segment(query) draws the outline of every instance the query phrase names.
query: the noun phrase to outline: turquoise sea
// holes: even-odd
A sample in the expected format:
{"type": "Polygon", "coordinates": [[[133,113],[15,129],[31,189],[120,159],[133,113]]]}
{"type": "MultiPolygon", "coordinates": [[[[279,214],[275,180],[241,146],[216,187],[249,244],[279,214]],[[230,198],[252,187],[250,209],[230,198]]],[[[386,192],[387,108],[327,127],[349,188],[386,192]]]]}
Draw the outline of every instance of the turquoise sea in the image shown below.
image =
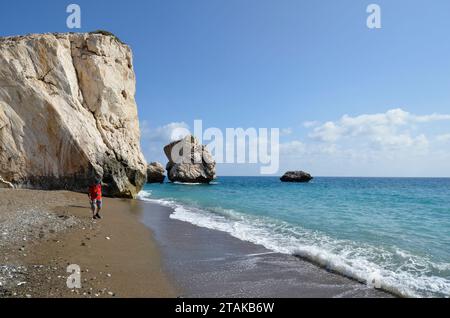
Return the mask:
{"type": "Polygon", "coordinates": [[[174,207],[174,213],[169,217],[197,225],[226,232],[240,239],[262,245],[271,250],[298,256],[346,276],[399,295],[414,297],[450,297],[450,179],[404,178],[342,178],[320,177],[307,184],[283,183],[274,177],[222,177],[210,185],[160,184],[146,185],[139,198],[174,207]]]}

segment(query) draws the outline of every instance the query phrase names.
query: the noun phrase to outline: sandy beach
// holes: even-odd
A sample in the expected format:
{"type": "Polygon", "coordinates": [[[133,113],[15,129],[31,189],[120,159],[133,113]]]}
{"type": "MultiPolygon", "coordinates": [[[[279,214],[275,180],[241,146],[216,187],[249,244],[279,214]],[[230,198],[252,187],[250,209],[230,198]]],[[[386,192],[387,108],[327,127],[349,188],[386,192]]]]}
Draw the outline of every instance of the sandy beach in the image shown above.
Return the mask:
{"type": "Polygon", "coordinates": [[[0,229],[1,239],[0,280],[0,297],[59,298],[84,297],[88,298],[117,297],[200,297],[337,297],[392,297],[390,295],[328,271],[296,257],[273,252],[261,246],[239,240],[223,232],[202,228],[170,218],[171,208],[145,201],[104,198],[103,220],[92,220],[86,196],[78,193],[59,191],[0,190],[0,229]],[[68,276],[67,265],[76,264],[81,268],[82,289],[69,289],[66,284],[68,276]]]}
{"type": "Polygon", "coordinates": [[[140,201],[144,211],[142,220],[152,231],[161,252],[164,267],[177,287],[181,297],[203,298],[207,297],[246,298],[244,297],[259,298],[390,298],[394,295],[371,288],[366,285],[332,272],[292,255],[276,253],[259,245],[240,240],[224,232],[200,227],[170,218],[172,208],[151,202],[140,201]]]}
{"type": "Polygon", "coordinates": [[[93,222],[86,195],[60,191],[0,190],[0,247],[1,251],[0,262],[0,297],[161,297],[177,296],[161,266],[161,259],[151,233],[139,220],[141,211],[132,201],[117,199],[104,199],[103,220],[93,222]],[[78,264],[81,269],[82,289],[67,289],[67,266],[71,264],[78,264]]]}
{"type": "MultiPolygon", "coordinates": [[[[71,2],[15,0],[2,2],[0,37],[0,300],[11,303],[73,300],[88,303],[117,303],[135,298],[153,313],[156,306],[173,313],[224,313],[218,304],[237,304],[235,312],[259,312],[249,305],[257,302],[292,303],[292,311],[304,310],[297,299],[349,298],[351,306],[356,299],[387,298],[450,298],[450,76],[450,44],[446,39],[450,28],[450,1],[345,1],[229,1],[83,1],[71,2]],[[93,214],[98,206],[102,217],[93,214]]],[[[328,308],[313,301],[314,310],[328,308]]]]}

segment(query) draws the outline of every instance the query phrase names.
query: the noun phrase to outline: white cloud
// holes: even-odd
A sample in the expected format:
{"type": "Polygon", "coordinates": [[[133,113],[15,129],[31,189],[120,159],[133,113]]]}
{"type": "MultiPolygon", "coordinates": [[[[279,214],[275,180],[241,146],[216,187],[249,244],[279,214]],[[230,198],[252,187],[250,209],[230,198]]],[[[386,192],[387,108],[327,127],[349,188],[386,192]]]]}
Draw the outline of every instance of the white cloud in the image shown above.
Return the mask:
{"type": "Polygon", "coordinates": [[[320,122],[316,121],[307,121],[303,123],[303,125],[305,128],[309,128],[314,127],[320,125],[320,122]]]}
{"type": "MultiPolygon", "coordinates": [[[[417,115],[401,109],[393,109],[384,113],[372,114],[365,114],[354,116],[345,115],[336,120],[303,123],[307,131],[303,139],[295,134],[293,129],[287,128],[280,130],[281,135],[289,136],[289,142],[280,143],[280,171],[301,169],[308,171],[315,175],[366,176],[450,176],[450,147],[447,146],[450,141],[450,135],[446,121],[450,121],[450,115],[440,114],[417,115]]],[[[167,161],[162,150],[165,145],[174,139],[173,133],[177,131],[186,132],[190,126],[183,122],[173,122],[163,126],[152,128],[144,120],[141,124],[143,150],[149,161],[157,160],[163,162],[167,161]]],[[[247,174],[252,169],[252,165],[233,165],[233,174],[247,174]]],[[[224,145],[229,149],[229,140],[224,145]]]]}
{"type": "Polygon", "coordinates": [[[450,134],[444,134],[436,136],[436,140],[440,142],[450,142],[450,134]]]}
{"type": "Polygon", "coordinates": [[[295,156],[304,154],[306,147],[304,143],[300,141],[295,140],[293,141],[280,144],[280,154],[284,156],[294,155],[295,156]]]}
{"type": "Polygon", "coordinates": [[[344,132],[345,132],[343,128],[330,121],[314,129],[314,131],[308,135],[311,137],[311,138],[326,142],[335,142],[343,136],[344,132]]]}
{"type": "Polygon", "coordinates": [[[152,129],[147,121],[141,121],[141,130],[142,138],[149,141],[163,143],[168,143],[172,141],[180,139],[184,137],[189,134],[189,126],[184,122],[174,122],[152,129]]]}
{"type": "Polygon", "coordinates": [[[291,128],[284,128],[280,130],[280,136],[288,136],[292,134],[293,133],[293,129],[291,128]]]}
{"type": "Polygon", "coordinates": [[[445,114],[415,115],[400,109],[392,109],[385,113],[373,114],[365,114],[353,117],[346,115],[336,122],[330,121],[314,128],[309,137],[317,141],[333,143],[350,139],[354,140],[360,138],[372,144],[372,146],[376,146],[392,148],[418,146],[423,147],[428,144],[427,138],[424,134],[412,135],[411,131],[414,127],[414,124],[427,123],[438,121],[450,121],[450,115],[445,114]]]}
{"type": "Polygon", "coordinates": [[[434,113],[434,114],[422,116],[412,116],[412,120],[419,123],[423,123],[437,121],[449,121],[450,119],[450,115],[448,114],[438,114],[434,113]]]}
{"type": "Polygon", "coordinates": [[[343,115],[340,119],[320,123],[303,125],[309,129],[305,137],[281,144],[280,149],[282,169],[305,169],[316,175],[367,176],[450,176],[450,167],[447,163],[450,159],[450,147],[444,147],[442,143],[450,143],[450,135],[446,121],[450,121],[450,115],[436,113],[425,115],[414,114],[401,109],[393,109],[384,113],[372,114],[364,114],[356,116],[343,115]]]}
{"type": "Polygon", "coordinates": [[[182,138],[189,134],[189,126],[184,122],[174,122],[161,126],[153,128],[150,126],[149,122],[144,120],[140,122],[141,136],[141,144],[144,155],[148,162],[157,161],[164,162],[168,161],[164,154],[163,149],[164,146],[171,142],[182,138]]]}

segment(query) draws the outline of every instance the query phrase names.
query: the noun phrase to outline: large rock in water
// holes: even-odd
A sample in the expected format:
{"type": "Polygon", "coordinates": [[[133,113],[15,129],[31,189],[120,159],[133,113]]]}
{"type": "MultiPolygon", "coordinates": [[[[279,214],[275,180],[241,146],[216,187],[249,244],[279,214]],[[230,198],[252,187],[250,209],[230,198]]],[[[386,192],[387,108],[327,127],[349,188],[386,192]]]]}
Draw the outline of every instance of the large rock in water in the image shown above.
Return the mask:
{"type": "Polygon", "coordinates": [[[290,172],[286,172],[280,179],[281,181],[286,182],[298,182],[305,183],[311,181],[313,178],[310,174],[303,171],[288,171],[290,172]]]}
{"type": "Polygon", "coordinates": [[[147,183],[163,183],[165,179],[165,171],[164,167],[161,163],[157,162],[153,162],[147,165],[147,183]]]}
{"type": "Polygon", "coordinates": [[[216,178],[216,164],[213,158],[206,148],[206,146],[201,145],[195,137],[189,135],[182,139],[171,143],[164,147],[164,151],[169,161],[166,167],[169,180],[173,182],[194,183],[208,183],[212,181],[216,178]]]}
{"type": "Polygon", "coordinates": [[[132,64],[132,53],[129,47],[121,43],[116,37],[99,34],[38,34],[15,37],[0,38],[0,177],[5,181],[19,187],[47,189],[65,189],[84,192],[94,175],[99,175],[103,177],[105,195],[132,198],[139,192],[146,180],[146,163],[140,148],[140,133],[135,94],[135,76],[132,64]]]}

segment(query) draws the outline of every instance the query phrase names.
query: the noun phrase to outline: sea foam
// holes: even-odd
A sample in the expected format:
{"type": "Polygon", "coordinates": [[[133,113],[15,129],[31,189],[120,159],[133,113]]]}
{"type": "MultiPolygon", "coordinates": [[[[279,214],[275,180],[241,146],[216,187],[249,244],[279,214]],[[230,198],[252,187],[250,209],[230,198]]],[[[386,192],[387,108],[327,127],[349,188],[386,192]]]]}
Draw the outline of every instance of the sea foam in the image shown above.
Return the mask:
{"type": "Polygon", "coordinates": [[[171,219],[187,222],[197,226],[225,232],[238,239],[260,245],[272,251],[280,253],[294,255],[337,273],[373,287],[404,297],[431,297],[435,296],[446,297],[450,294],[450,281],[442,277],[428,275],[429,268],[435,268],[448,269],[448,264],[437,264],[430,261],[425,258],[421,258],[402,250],[390,251],[384,248],[343,240],[337,240],[317,231],[313,231],[268,217],[254,216],[230,209],[217,208],[209,210],[179,203],[173,200],[159,199],[152,198],[151,192],[143,191],[139,195],[139,199],[155,203],[172,208],[174,212],[170,215],[171,219]],[[393,266],[392,257],[403,257],[403,266],[400,268],[393,266]]]}

